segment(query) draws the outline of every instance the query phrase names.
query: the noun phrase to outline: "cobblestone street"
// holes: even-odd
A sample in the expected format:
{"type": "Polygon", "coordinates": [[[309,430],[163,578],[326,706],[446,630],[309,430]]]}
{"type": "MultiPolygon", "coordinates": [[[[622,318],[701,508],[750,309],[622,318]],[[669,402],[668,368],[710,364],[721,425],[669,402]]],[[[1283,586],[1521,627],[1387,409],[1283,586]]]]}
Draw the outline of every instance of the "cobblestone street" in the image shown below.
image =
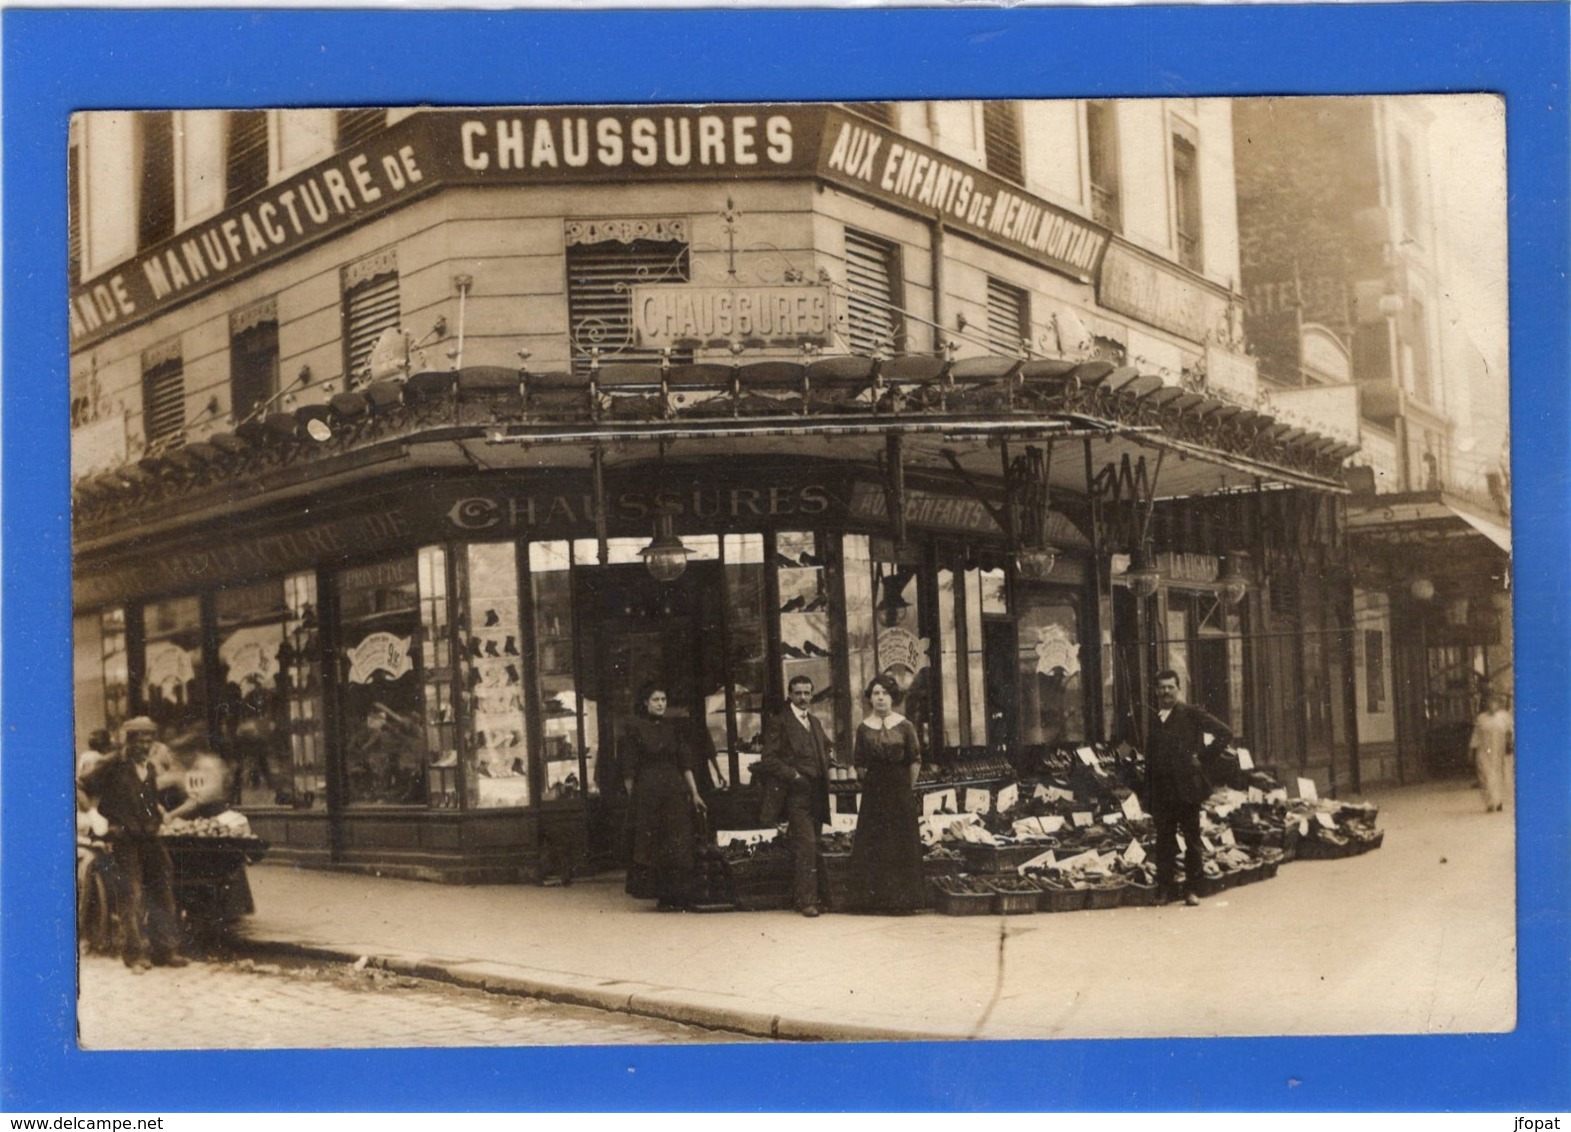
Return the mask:
{"type": "Polygon", "coordinates": [[[79,1038],[84,1049],[210,1049],[358,1047],[682,1044],[756,1041],[749,1037],[664,1021],[456,987],[370,968],[356,972],[351,965],[194,962],[184,969],[157,968],[137,976],[112,957],[89,956],[80,960],[79,1038]]]}

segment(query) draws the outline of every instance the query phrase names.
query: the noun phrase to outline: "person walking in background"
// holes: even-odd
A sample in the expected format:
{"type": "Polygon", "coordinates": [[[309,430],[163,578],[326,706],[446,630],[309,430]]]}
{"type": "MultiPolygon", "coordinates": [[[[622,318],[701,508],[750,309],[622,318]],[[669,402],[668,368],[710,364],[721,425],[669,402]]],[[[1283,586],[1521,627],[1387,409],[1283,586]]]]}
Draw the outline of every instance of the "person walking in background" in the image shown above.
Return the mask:
{"type": "Polygon", "coordinates": [[[157,838],[164,817],[158,802],[157,770],[149,758],[157,728],[148,717],[136,717],[123,726],[123,751],[107,755],[81,777],[81,785],[89,796],[98,796],[98,810],[107,822],[118,892],[121,932],[121,952],[124,963],[138,974],[154,965],[181,967],[189,962],[180,954],[180,934],[172,884],[172,864],[167,851],[157,838]]]}
{"type": "Polygon", "coordinates": [[[1514,722],[1512,714],[1497,695],[1489,694],[1484,697],[1483,710],[1476,718],[1470,741],[1470,747],[1483,793],[1486,813],[1503,811],[1505,803],[1514,796],[1514,722]]]}
{"type": "Polygon", "coordinates": [[[853,911],[878,914],[909,914],[922,908],[924,901],[922,854],[919,824],[919,804],[915,789],[921,769],[920,741],[914,725],[894,709],[900,694],[894,678],[882,674],[871,681],[864,694],[871,711],[856,730],[853,752],[854,764],[864,769],[861,799],[850,861],[850,900],[853,911]]]}
{"type": "Polygon", "coordinates": [[[1146,759],[1147,802],[1156,830],[1155,856],[1157,892],[1162,903],[1178,899],[1176,880],[1177,836],[1181,832],[1185,842],[1185,877],[1183,899],[1186,906],[1199,905],[1198,883],[1203,869],[1199,812],[1211,789],[1208,772],[1221,752],[1234,738],[1230,726],[1203,710],[1180,699],[1180,677],[1176,671],[1166,668],[1155,675],[1158,705],[1148,728],[1146,759]]]}
{"type": "Polygon", "coordinates": [[[787,823],[787,838],[793,854],[796,909],[808,918],[820,915],[818,834],[821,826],[829,820],[829,791],[830,742],[819,720],[809,710],[815,685],[810,677],[797,675],[788,682],[788,706],[766,724],[761,757],[753,772],[762,782],[761,825],[774,826],[783,816],[787,823]]]}
{"type": "Polygon", "coordinates": [[[628,723],[620,744],[623,780],[629,796],[632,842],[626,889],[629,895],[641,898],[655,897],[659,911],[684,911],[691,897],[696,866],[696,849],[702,818],[707,809],[695,779],[699,756],[682,721],[667,718],[668,692],[662,684],[650,681],[639,692],[637,715],[628,723]]]}

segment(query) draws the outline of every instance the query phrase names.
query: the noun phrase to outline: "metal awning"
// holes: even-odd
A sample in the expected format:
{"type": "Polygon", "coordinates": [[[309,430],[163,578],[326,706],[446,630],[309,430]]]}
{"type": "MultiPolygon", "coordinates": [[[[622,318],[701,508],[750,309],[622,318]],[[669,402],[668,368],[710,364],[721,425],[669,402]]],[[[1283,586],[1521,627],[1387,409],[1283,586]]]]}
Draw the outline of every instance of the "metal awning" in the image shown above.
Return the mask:
{"type": "Polygon", "coordinates": [[[1511,535],[1508,516],[1492,517],[1481,513],[1455,497],[1439,492],[1386,496],[1361,497],[1349,507],[1348,527],[1353,534],[1403,542],[1408,532],[1423,531],[1433,538],[1450,538],[1482,536],[1507,555],[1511,553],[1511,535]]]}

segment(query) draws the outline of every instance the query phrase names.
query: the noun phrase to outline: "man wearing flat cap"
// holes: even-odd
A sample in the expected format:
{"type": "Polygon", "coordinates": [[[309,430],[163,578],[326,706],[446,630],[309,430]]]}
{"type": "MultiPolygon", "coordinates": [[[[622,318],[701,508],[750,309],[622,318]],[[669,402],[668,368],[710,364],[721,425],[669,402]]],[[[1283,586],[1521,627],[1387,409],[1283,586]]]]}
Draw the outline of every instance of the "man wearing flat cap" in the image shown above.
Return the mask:
{"type": "Polygon", "coordinates": [[[108,823],[120,914],[120,948],[124,963],[138,974],[153,965],[185,966],[187,961],[180,953],[180,933],[172,886],[172,864],[166,848],[157,839],[164,816],[158,801],[157,771],[148,758],[158,729],[145,715],[127,721],[122,728],[122,750],[105,756],[82,776],[79,783],[88,794],[98,796],[98,811],[108,823]]]}

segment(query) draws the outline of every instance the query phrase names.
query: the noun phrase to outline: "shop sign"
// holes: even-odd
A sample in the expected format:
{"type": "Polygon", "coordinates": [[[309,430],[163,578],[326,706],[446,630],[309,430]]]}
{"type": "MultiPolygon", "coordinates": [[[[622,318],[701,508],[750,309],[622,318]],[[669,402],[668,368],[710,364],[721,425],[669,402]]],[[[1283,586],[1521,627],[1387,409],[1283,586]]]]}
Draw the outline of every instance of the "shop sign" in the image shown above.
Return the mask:
{"type": "Polygon", "coordinates": [[[1113,243],[1103,257],[1098,285],[1098,301],[1106,308],[1126,314],[1195,342],[1204,342],[1217,330],[1228,326],[1228,305],[1226,296],[1199,279],[1161,261],[1147,257],[1120,243],[1113,243]]]}
{"type": "Polygon", "coordinates": [[[999,245],[1082,282],[1092,281],[1110,238],[1110,231],[979,169],[961,163],[904,136],[831,107],[822,129],[818,176],[925,216],[936,216],[955,229],[999,245]]]}
{"type": "MultiPolygon", "coordinates": [[[[820,516],[831,510],[830,490],[820,484],[747,487],[700,487],[689,490],[613,491],[606,494],[607,520],[619,522],[647,521],[662,513],[681,518],[730,521],[797,516],[820,516]]],[[[473,495],[456,499],[445,512],[447,523],[460,532],[506,534],[576,526],[594,521],[596,506],[593,494],[564,492],[511,496],[473,495]]]]}
{"type": "Polygon", "coordinates": [[[280,640],[279,631],[276,626],[242,628],[235,631],[219,646],[219,658],[226,671],[226,680],[240,689],[242,694],[271,687],[279,670],[276,655],[280,640]]]}
{"type": "Polygon", "coordinates": [[[1206,373],[1205,392],[1211,396],[1250,408],[1255,408],[1259,397],[1259,383],[1256,359],[1210,344],[1206,348],[1206,373]]]}
{"type": "Polygon", "coordinates": [[[1218,559],[1212,556],[1182,553],[1166,553],[1157,556],[1157,568],[1165,580],[1178,583],[1187,582],[1214,583],[1219,577],[1218,559]]]}
{"type": "Polygon", "coordinates": [[[410,650],[411,638],[397,636],[389,632],[379,631],[370,634],[350,650],[348,656],[350,664],[348,676],[349,683],[368,685],[377,673],[384,673],[388,679],[396,680],[412,671],[413,662],[410,650]]]}
{"type": "MultiPolygon", "coordinates": [[[[1001,537],[1004,533],[982,501],[968,496],[943,494],[909,488],[905,494],[905,518],[908,525],[922,528],[980,534],[1001,537]]],[[[865,520],[887,522],[889,517],[884,488],[879,483],[857,482],[852,491],[850,512],[853,517],[865,520]]],[[[1089,541],[1071,521],[1059,512],[1050,512],[1045,529],[1045,541],[1057,548],[1089,549],[1089,541]]]]}
{"type": "Polygon", "coordinates": [[[640,347],[658,348],[692,344],[713,347],[740,341],[791,346],[811,343],[826,347],[830,342],[832,325],[829,291],[820,285],[769,286],[706,286],[674,284],[632,286],[632,322],[640,347]]]}
{"type": "Polygon", "coordinates": [[[1360,445],[1359,392],[1355,384],[1272,390],[1263,409],[1278,420],[1351,445],[1360,445]]]}

